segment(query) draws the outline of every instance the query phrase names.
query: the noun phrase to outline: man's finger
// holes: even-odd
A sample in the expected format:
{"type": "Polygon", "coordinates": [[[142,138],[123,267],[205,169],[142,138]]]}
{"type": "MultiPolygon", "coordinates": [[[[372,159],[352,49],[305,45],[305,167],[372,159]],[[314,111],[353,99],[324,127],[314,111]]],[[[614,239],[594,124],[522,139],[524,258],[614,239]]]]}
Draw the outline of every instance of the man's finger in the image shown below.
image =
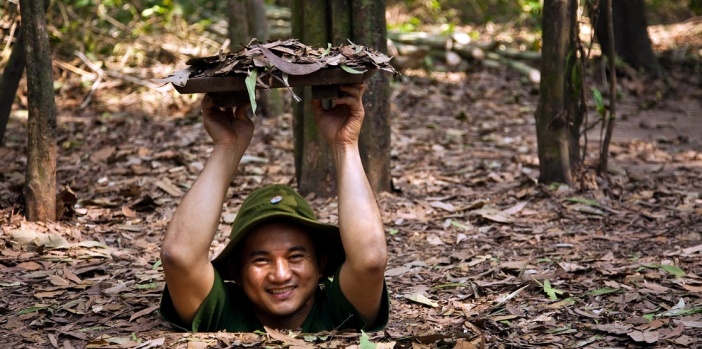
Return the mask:
{"type": "MultiPolygon", "coordinates": [[[[234,113],[236,119],[243,119],[248,118],[246,114],[249,105],[248,103],[246,104],[236,106],[236,110],[235,108],[234,113]]],[[[230,109],[231,111],[231,108],[227,108],[230,109]]]]}
{"type": "Polygon", "coordinates": [[[340,90],[357,99],[358,99],[362,96],[363,92],[365,89],[365,85],[364,83],[361,83],[357,84],[340,85],[340,90]]]}
{"type": "Polygon", "coordinates": [[[315,117],[317,117],[321,116],[324,112],[325,110],[323,106],[322,100],[318,99],[313,99],[312,102],[313,114],[314,112],[315,117]]]}
{"type": "Polygon", "coordinates": [[[201,107],[203,110],[207,109],[211,109],[214,105],[214,104],[210,95],[206,94],[205,95],[201,101],[201,107]]]}
{"type": "Polygon", "coordinates": [[[353,110],[362,107],[361,103],[357,97],[351,96],[347,96],[341,97],[334,99],[334,104],[337,105],[346,105],[353,110]]]}

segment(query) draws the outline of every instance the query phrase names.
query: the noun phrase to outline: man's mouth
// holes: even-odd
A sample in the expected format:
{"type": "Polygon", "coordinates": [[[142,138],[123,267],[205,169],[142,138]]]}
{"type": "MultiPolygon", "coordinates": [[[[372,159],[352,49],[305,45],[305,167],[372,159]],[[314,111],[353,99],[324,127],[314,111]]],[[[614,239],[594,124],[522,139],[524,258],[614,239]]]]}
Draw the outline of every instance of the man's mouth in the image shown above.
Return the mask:
{"type": "Polygon", "coordinates": [[[284,294],[290,292],[295,288],[291,286],[289,287],[273,289],[269,289],[268,292],[275,295],[279,295],[284,294]]]}

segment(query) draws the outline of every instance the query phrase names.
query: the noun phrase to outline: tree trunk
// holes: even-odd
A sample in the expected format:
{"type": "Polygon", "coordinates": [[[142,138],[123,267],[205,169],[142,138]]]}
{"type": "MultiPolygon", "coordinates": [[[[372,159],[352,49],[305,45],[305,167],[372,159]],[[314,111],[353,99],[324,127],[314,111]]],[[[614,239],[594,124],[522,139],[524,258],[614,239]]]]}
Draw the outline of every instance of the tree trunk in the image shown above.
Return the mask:
{"type": "Polygon", "coordinates": [[[228,0],[227,9],[229,23],[228,28],[228,37],[230,40],[230,51],[238,51],[252,39],[255,38],[262,42],[268,41],[269,31],[268,20],[266,16],[266,11],[263,0],[228,0]]]}
{"type": "Polygon", "coordinates": [[[572,169],[578,162],[578,145],[579,137],[573,134],[573,122],[578,119],[579,108],[574,100],[578,94],[573,82],[572,73],[577,59],[574,53],[576,48],[573,40],[576,36],[576,22],[577,0],[544,0],[542,24],[543,38],[541,69],[540,96],[536,114],[538,153],[540,164],[540,182],[545,183],[558,182],[572,184],[572,169]],[[570,53],[572,58],[567,59],[570,53]]]}
{"type": "Polygon", "coordinates": [[[230,40],[230,45],[229,47],[232,52],[238,51],[251,40],[251,33],[249,29],[249,17],[248,0],[228,0],[227,6],[228,18],[228,37],[230,40]]]}
{"type": "MultiPolygon", "coordinates": [[[[336,188],[336,177],[331,150],[316,125],[311,105],[312,96],[310,87],[295,88],[295,93],[303,99],[300,103],[293,103],[293,126],[295,142],[295,158],[296,174],[299,192],[303,195],[311,193],[324,197],[329,197],[334,195],[336,188]]],[[[328,9],[326,0],[293,0],[292,5],[292,11],[293,21],[292,25],[293,35],[303,43],[310,45],[321,46],[329,42],[327,17],[328,9]]]]}
{"type": "MultiPolygon", "coordinates": [[[[247,44],[255,37],[260,42],[266,42],[269,37],[269,24],[266,14],[266,9],[263,0],[228,0],[227,10],[229,19],[228,34],[230,41],[230,45],[229,49],[233,52],[240,50],[243,46],[247,44]]],[[[283,103],[282,96],[279,90],[257,90],[256,102],[258,107],[257,112],[258,115],[267,116],[279,115],[283,113],[283,103]]]]}
{"type": "Polygon", "coordinates": [[[247,0],[247,5],[248,11],[249,34],[261,41],[265,41],[268,40],[269,34],[269,27],[265,6],[263,0],[247,0]]]}
{"type": "Polygon", "coordinates": [[[330,15],[330,43],[335,46],[338,46],[344,44],[349,44],[348,40],[353,40],[352,7],[349,0],[329,0],[330,9],[329,7],[330,15]]]}
{"type": "Polygon", "coordinates": [[[26,65],[24,49],[23,32],[21,26],[18,26],[14,45],[9,59],[4,69],[2,77],[0,81],[0,91],[2,91],[0,95],[0,146],[4,145],[4,136],[14,100],[15,98],[17,89],[26,65]]]}
{"type": "MultiPolygon", "coordinates": [[[[385,1],[318,0],[310,1],[294,0],[292,4],[292,24],[293,36],[301,40],[304,44],[326,47],[327,42],[336,46],[352,42],[377,49],[387,54],[387,36],[385,18],[385,1]]],[[[334,194],[336,187],[332,156],[324,138],[318,132],[309,103],[311,97],[310,88],[298,88],[295,92],[303,98],[303,102],[293,105],[294,113],[295,155],[296,175],[300,191],[304,194],[313,192],[321,196],[330,196],[334,194]]],[[[367,87],[363,99],[366,116],[359,142],[360,151],[365,170],[371,186],[377,192],[390,190],[390,136],[389,99],[390,95],[388,78],[383,74],[377,74],[366,82],[367,87]]]]}
{"type": "MultiPolygon", "coordinates": [[[[647,30],[647,22],[645,12],[645,5],[643,0],[617,0],[612,2],[612,13],[614,21],[614,43],[616,54],[625,62],[637,69],[642,69],[648,72],[660,75],[663,71],[657,60],[652,48],[651,42],[647,30]]],[[[612,57],[608,49],[610,45],[607,33],[604,9],[600,5],[596,27],[596,36],[605,55],[612,57]]]]}
{"type": "MultiPolygon", "coordinates": [[[[363,131],[360,136],[360,150],[366,173],[371,186],[376,193],[390,190],[390,151],[391,137],[390,114],[390,92],[389,79],[387,75],[381,73],[366,81],[366,91],[363,98],[365,113],[363,131]]],[[[354,43],[374,48],[387,54],[387,30],[385,14],[386,0],[353,0],[351,4],[353,35],[352,39],[354,43]]]]}
{"type": "Polygon", "coordinates": [[[26,180],[24,192],[26,203],[27,219],[33,221],[56,220],[56,160],[57,154],[56,137],[57,131],[51,60],[51,51],[48,38],[45,13],[43,2],[28,0],[21,0],[20,5],[27,67],[28,103],[28,148],[26,180]]]}

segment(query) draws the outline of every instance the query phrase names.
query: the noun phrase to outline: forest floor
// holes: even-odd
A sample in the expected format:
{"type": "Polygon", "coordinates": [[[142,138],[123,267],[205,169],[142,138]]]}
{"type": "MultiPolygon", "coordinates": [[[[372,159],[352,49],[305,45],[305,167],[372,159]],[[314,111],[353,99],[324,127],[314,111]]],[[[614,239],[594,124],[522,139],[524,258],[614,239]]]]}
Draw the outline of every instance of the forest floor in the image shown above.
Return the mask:
{"type": "MultiPolygon", "coordinates": [[[[621,76],[620,121],[615,128],[609,182],[595,176],[599,130],[589,132],[586,165],[575,186],[539,184],[534,119],[539,89],[509,69],[476,68],[466,72],[445,73],[407,72],[392,87],[392,192],[379,194],[390,252],[387,277],[392,309],[387,330],[362,337],[354,333],[329,333],[292,337],[278,332],[246,334],[185,334],[173,332],[156,311],[164,283],[158,249],[168,220],[204,164],[211,145],[200,122],[196,96],[175,97],[174,91],[138,93],[116,84],[99,89],[87,109],[78,108],[88,91],[77,87],[58,98],[59,153],[57,174],[64,217],[56,223],[31,223],[23,218],[22,188],[26,158],[26,104],[15,111],[8,127],[5,147],[0,147],[0,325],[0,342],[9,348],[224,348],[234,346],[370,348],[369,341],[383,348],[600,348],[701,348],[702,328],[702,78],[700,63],[688,65],[665,59],[670,84],[659,83],[647,77],[621,76]]],[[[250,190],[266,183],[294,183],[293,144],[290,112],[258,120],[255,136],[238,176],[234,178],[212,252],[221,250],[237,209],[250,190]]],[[[322,221],[336,221],[336,200],[309,197],[322,221]]],[[[154,76],[169,74],[172,65],[154,76]]]]}

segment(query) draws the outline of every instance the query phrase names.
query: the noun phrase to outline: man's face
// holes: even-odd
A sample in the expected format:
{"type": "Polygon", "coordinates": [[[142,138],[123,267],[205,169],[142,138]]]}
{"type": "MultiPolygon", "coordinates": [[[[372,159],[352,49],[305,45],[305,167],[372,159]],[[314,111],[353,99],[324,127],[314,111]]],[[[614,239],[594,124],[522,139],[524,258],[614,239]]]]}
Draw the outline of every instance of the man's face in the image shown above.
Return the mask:
{"type": "Polygon", "coordinates": [[[293,328],[299,327],[307,316],[314,302],[314,295],[321,276],[321,267],[318,262],[313,242],[302,226],[287,222],[273,222],[262,225],[250,233],[245,240],[241,252],[241,267],[237,281],[254,305],[257,315],[264,325],[277,325],[278,327],[293,328]]]}

